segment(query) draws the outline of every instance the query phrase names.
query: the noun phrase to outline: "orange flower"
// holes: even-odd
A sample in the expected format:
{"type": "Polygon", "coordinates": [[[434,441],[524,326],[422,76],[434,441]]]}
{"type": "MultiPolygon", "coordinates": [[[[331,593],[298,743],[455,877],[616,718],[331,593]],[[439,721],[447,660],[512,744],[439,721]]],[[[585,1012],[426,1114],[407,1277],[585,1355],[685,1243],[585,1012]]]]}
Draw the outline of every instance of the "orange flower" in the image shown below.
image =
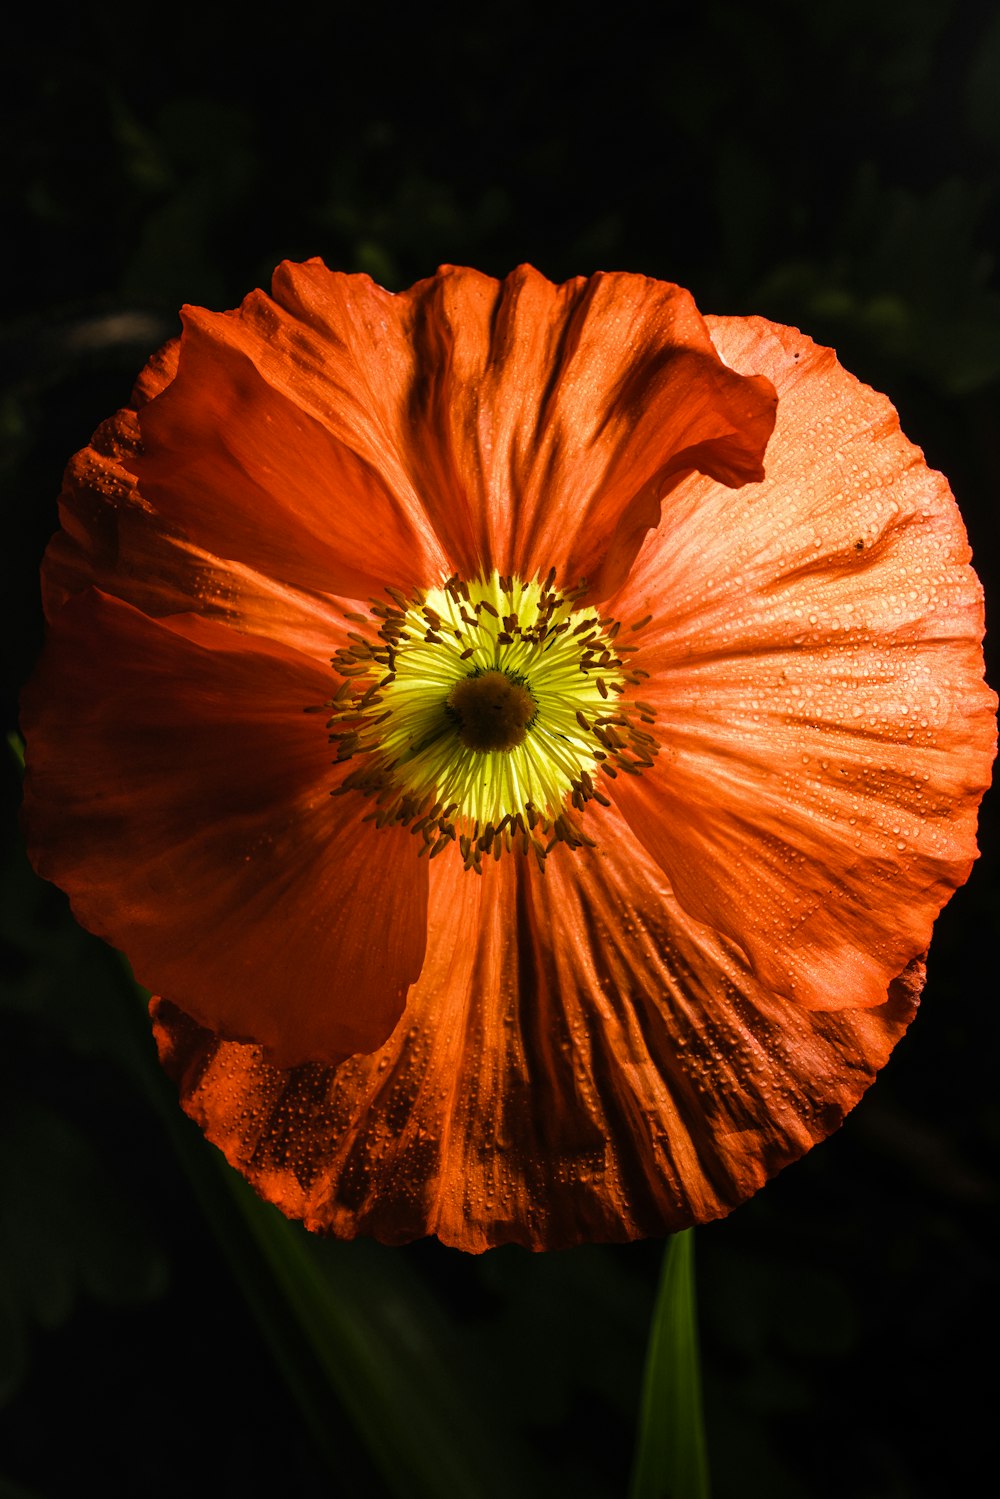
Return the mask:
{"type": "Polygon", "coordinates": [[[397,296],[313,262],[278,268],[271,297],[255,292],[232,314],[186,309],[183,334],[146,367],[133,399],[71,464],[43,577],[50,640],[26,700],[28,840],[38,871],[65,888],[82,923],[123,949],[153,992],[156,1038],[188,1111],[262,1194],[313,1228],[400,1242],[428,1232],[473,1251],[510,1239],[536,1248],[659,1233],[723,1214],[836,1127],[870,1082],[914,1013],[934,917],[973,865],[976,812],[994,752],[994,698],[982,681],[983,600],[952,494],[900,432],[893,408],[798,332],[757,319],[703,319],[682,289],[627,274],[553,285],[528,268],[501,281],[451,268],[397,296]]]}

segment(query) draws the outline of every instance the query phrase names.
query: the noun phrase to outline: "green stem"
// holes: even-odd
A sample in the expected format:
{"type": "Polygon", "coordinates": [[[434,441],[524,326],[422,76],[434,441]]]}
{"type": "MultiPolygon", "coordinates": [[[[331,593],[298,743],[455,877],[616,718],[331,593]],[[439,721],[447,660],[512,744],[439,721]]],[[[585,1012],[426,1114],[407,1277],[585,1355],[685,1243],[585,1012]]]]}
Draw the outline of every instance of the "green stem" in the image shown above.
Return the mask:
{"type": "Polygon", "coordinates": [[[636,1451],[628,1499],[709,1499],[710,1492],[702,1404],[695,1303],[692,1229],[672,1236],[667,1243],[647,1349],[636,1451]]]}

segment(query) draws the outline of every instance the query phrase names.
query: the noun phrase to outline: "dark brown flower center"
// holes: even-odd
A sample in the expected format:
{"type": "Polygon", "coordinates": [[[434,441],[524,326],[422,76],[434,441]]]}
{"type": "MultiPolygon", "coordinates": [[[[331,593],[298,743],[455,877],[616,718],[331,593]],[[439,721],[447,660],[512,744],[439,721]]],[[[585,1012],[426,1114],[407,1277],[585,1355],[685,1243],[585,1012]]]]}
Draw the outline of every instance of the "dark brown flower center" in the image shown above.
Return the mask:
{"type": "Polygon", "coordinates": [[[464,747],[477,751],[509,751],[524,741],[528,727],[537,712],[537,704],[528,689],[503,672],[494,670],[467,677],[457,682],[448,695],[447,706],[457,719],[460,739],[464,747]]]}

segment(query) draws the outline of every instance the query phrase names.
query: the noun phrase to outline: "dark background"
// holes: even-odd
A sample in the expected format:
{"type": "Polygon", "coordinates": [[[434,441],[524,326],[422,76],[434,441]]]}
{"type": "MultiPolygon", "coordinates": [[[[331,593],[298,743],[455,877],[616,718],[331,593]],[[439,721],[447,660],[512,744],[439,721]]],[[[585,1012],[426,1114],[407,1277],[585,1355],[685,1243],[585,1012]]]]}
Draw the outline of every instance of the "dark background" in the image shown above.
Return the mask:
{"type": "MultiPolygon", "coordinates": [[[[906,432],[953,481],[989,598],[997,598],[995,512],[1000,485],[1000,303],[996,283],[1000,129],[1000,11],[960,0],[839,0],[829,5],[702,2],[688,11],[613,5],[601,17],[514,1],[498,9],[431,5],[395,21],[377,4],[275,7],[263,24],[242,9],[182,11],[90,4],[59,25],[39,7],[7,28],[3,85],[4,303],[0,330],[5,731],[42,639],[36,576],[66,459],[119,404],[148,353],[173,332],[181,302],[231,307],[282,258],[314,255],[399,288],[453,260],[500,275],[527,259],[554,280],[603,268],[640,271],[687,285],[705,312],[766,314],[834,345],[851,371],[892,395],[906,432]]],[[[62,897],[29,874],[17,838],[18,769],[12,753],[3,767],[6,840],[0,968],[0,1496],[341,1495],[429,1494],[425,1480],[388,1486],[372,1425],[329,1398],[310,1349],[267,1340],[268,1282],[199,1143],[164,1112],[142,1016],[115,960],[71,925],[62,897]]],[[[976,1361],[995,1362],[997,1270],[997,840],[988,797],[980,865],[938,923],[922,1012],[875,1087],[837,1135],[730,1218],[697,1233],[707,1423],[716,1499],[920,1499],[988,1490],[993,1406],[976,1361]]],[[[378,1319],[396,1295],[408,1296],[432,1331],[415,1363],[403,1329],[389,1362],[418,1389],[433,1360],[453,1365],[492,1442],[529,1476],[493,1480],[497,1493],[624,1495],[660,1244],[587,1248],[543,1257],[501,1250],[474,1261],[430,1242],[397,1252],[351,1244],[325,1270],[378,1319]]]]}

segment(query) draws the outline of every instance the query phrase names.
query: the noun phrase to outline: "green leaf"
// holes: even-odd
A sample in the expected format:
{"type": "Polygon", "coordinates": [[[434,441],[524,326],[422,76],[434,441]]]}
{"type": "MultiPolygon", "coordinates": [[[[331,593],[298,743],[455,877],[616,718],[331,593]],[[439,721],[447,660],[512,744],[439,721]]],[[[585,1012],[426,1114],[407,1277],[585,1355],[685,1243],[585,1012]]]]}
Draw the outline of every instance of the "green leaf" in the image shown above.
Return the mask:
{"type": "Polygon", "coordinates": [[[23,772],[25,764],[25,747],[23,739],[16,731],[10,731],[5,735],[8,748],[19,769],[23,772]]]}
{"type": "Polygon", "coordinates": [[[514,1457],[516,1438],[501,1425],[499,1442],[485,1421],[476,1379],[444,1318],[398,1252],[362,1241],[347,1244],[317,1239],[264,1202],[218,1157],[219,1168],[293,1318],[305,1336],[329,1389],[343,1404],[389,1489],[403,1499],[454,1499],[499,1499],[512,1493],[525,1494],[537,1491],[514,1457]]]}
{"type": "Polygon", "coordinates": [[[648,1345],[635,1458],[629,1499],[709,1499],[709,1484],[706,1445],[704,1434],[694,1292],[693,1231],[688,1230],[668,1240],[648,1345]]]}
{"type": "Polygon", "coordinates": [[[164,1076],[154,1067],[153,1090],[173,1144],[218,1243],[314,1439],[335,1473],[340,1467],[330,1416],[344,1410],[390,1494],[407,1499],[505,1499],[512,1493],[531,1499],[548,1491],[534,1461],[489,1399],[475,1365],[455,1327],[399,1251],[361,1240],[345,1243],[314,1236],[260,1199],[183,1114],[164,1076]]]}

